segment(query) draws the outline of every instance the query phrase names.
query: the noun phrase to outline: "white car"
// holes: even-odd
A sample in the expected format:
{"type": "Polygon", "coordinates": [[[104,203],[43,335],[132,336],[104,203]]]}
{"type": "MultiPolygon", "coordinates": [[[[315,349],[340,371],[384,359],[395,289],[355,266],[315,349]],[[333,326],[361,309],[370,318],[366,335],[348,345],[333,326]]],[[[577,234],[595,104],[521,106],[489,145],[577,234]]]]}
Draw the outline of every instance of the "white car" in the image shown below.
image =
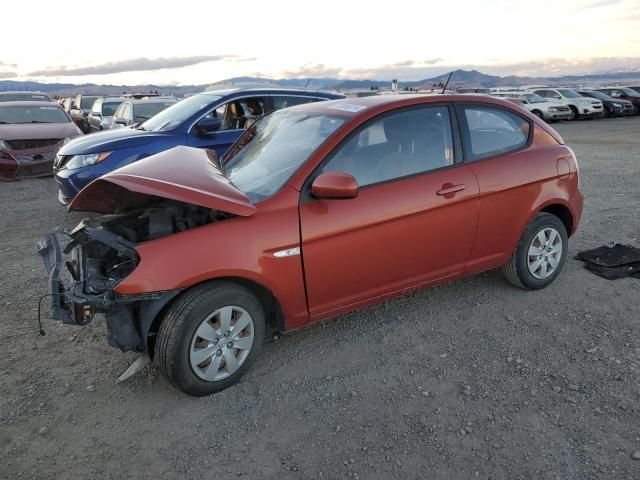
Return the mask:
{"type": "Polygon", "coordinates": [[[550,102],[536,94],[531,92],[513,91],[492,92],[492,96],[507,98],[513,98],[521,101],[524,108],[545,121],[550,122],[561,120],[569,120],[573,118],[573,113],[569,107],[558,103],[550,102]]]}
{"type": "Polygon", "coordinates": [[[585,98],[572,89],[566,88],[537,88],[531,91],[550,102],[566,106],[570,108],[572,113],[572,119],[583,118],[597,118],[602,117],[604,111],[602,101],[590,98],[585,98]]]}

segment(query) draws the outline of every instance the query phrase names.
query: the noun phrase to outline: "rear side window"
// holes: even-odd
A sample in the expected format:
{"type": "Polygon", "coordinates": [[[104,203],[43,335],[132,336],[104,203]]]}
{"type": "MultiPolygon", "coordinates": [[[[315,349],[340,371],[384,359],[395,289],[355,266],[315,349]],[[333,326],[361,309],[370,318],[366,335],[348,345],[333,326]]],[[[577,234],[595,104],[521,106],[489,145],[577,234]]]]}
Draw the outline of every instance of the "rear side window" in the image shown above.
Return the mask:
{"type": "Polygon", "coordinates": [[[516,114],[499,108],[480,106],[464,106],[464,116],[467,124],[466,147],[466,154],[468,159],[474,161],[518,150],[527,145],[530,133],[530,123],[522,117],[516,114]]]}
{"type": "Polygon", "coordinates": [[[274,96],[273,99],[274,106],[274,110],[278,110],[294,106],[314,102],[318,100],[316,98],[299,96],[274,96]]]}

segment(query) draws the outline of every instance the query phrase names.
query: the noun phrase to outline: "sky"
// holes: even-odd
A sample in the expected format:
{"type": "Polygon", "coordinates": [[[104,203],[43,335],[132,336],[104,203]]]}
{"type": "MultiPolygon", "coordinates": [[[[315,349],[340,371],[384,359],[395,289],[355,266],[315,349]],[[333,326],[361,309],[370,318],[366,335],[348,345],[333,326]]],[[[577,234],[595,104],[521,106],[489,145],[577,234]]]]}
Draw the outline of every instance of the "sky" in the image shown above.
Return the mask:
{"type": "Polygon", "coordinates": [[[432,77],[456,68],[477,69],[485,73],[501,75],[553,76],[640,69],[640,0],[405,0],[401,2],[326,0],[321,2],[246,0],[233,2],[182,0],[178,2],[62,0],[50,1],[34,0],[2,4],[2,45],[0,49],[0,79],[74,83],[187,85],[206,84],[237,76],[259,76],[273,78],[327,77],[357,79],[384,79],[417,80],[432,77]]]}

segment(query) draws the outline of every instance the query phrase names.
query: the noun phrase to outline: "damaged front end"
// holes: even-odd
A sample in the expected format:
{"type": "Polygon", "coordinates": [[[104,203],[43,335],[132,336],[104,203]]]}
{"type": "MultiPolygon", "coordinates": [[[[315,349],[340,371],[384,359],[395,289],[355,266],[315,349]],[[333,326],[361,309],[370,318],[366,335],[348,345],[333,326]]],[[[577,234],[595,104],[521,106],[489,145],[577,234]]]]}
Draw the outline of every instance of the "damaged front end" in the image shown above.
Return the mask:
{"type": "Polygon", "coordinates": [[[72,230],[54,230],[37,244],[37,251],[43,258],[48,275],[52,317],[67,324],[85,325],[91,321],[96,313],[105,313],[108,342],[124,351],[142,352],[142,366],[149,361],[153,347],[152,324],[164,307],[180,292],[180,288],[162,291],[151,291],[125,295],[117,292],[119,286],[140,264],[137,245],[234,217],[252,215],[257,209],[248,197],[237,189],[222,172],[214,152],[186,147],[176,147],[115,170],[92,182],[79,193],[69,206],[70,210],[96,212],[102,215],[84,220],[72,230]],[[59,240],[62,234],[71,240],[62,247],[59,240]]]}
{"type": "Polygon", "coordinates": [[[158,305],[164,306],[179,290],[173,290],[122,296],[113,289],[138,266],[139,258],[135,248],[137,243],[149,241],[220,220],[229,216],[211,209],[165,200],[158,202],[153,206],[124,214],[108,215],[86,219],[72,230],[51,232],[37,244],[37,251],[43,258],[48,275],[52,318],[66,324],[87,325],[96,313],[105,313],[109,344],[124,351],[144,352],[149,326],[143,317],[152,311],[159,311],[158,305]],[[62,248],[59,239],[62,234],[71,240],[62,248]],[[65,283],[63,277],[69,279],[65,283]]]}

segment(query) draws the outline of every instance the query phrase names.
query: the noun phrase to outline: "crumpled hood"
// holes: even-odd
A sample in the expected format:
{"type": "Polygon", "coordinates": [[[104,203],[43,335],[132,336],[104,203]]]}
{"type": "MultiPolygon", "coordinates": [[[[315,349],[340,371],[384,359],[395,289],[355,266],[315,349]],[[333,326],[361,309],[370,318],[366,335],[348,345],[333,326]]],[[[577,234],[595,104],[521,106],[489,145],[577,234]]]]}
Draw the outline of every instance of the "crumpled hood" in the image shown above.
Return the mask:
{"type": "Polygon", "coordinates": [[[150,142],[155,138],[164,134],[128,128],[120,128],[116,129],[111,129],[80,137],[66,144],[59,152],[62,155],[73,155],[93,153],[97,153],[114,150],[121,148],[139,146],[150,142]]]}
{"type": "Polygon", "coordinates": [[[46,139],[52,139],[57,138],[61,139],[75,137],[81,133],[73,122],[67,122],[65,123],[56,123],[38,124],[34,123],[24,124],[14,124],[0,125],[0,140],[23,140],[46,139]]]}
{"type": "Polygon", "coordinates": [[[146,205],[159,197],[196,205],[240,216],[249,216],[256,212],[256,207],[248,197],[236,188],[217,166],[214,151],[183,146],[179,146],[148,157],[108,173],[92,182],[79,192],[69,206],[69,210],[78,211],[89,211],[108,214],[121,212],[146,205]]]}

